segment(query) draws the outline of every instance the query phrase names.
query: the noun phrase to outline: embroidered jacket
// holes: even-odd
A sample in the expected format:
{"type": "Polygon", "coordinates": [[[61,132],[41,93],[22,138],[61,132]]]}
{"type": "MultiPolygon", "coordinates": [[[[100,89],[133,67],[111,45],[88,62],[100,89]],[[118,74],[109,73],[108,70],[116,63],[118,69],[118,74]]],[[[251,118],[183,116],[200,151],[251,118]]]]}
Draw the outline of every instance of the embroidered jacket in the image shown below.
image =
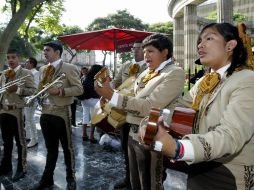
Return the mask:
{"type": "MultiPolygon", "coordinates": [[[[205,161],[214,161],[222,163],[232,173],[236,180],[237,189],[247,189],[249,190],[254,189],[254,158],[253,160],[254,152],[254,115],[253,117],[254,109],[254,72],[249,70],[243,70],[234,73],[229,77],[222,80],[210,97],[203,116],[198,118],[198,128],[195,129],[195,134],[188,135],[184,138],[188,138],[192,142],[194,149],[194,160],[191,164],[205,161]]],[[[197,92],[197,88],[201,79],[200,79],[190,91],[188,95],[183,98],[187,101],[192,102],[197,92]]],[[[205,96],[201,102],[199,107],[201,108],[207,101],[205,96]]]]}

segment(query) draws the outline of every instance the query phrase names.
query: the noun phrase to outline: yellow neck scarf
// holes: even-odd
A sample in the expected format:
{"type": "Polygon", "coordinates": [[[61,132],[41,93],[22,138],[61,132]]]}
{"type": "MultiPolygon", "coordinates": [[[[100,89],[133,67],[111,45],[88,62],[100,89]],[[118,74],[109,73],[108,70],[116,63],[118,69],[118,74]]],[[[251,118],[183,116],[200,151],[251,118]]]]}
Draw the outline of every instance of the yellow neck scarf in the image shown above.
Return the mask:
{"type": "Polygon", "coordinates": [[[151,70],[143,77],[142,82],[145,83],[146,83],[150,80],[155,77],[160,73],[156,72],[154,71],[156,70],[151,70]]]}
{"type": "Polygon", "coordinates": [[[131,76],[136,75],[139,71],[140,66],[137,64],[132,64],[129,68],[129,76],[131,76]]]}
{"type": "Polygon", "coordinates": [[[43,87],[47,84],[52,82],[53,76],[55,72],[55,67],[52,65],[48,65],[43,71],[43,78],[40,83],[39,86],[39,90],[43,89],[43,87]]]}
{"type": "Polygon", "coordinates": [[[8,69],[5,73],[5,74],[6,79],[13,79],[14,78],[16,73],[15,72],[13,69],[8,69]]]}
{"type": "Polygon", "coordinates": [[[209,94],[211,95],[216,86],[219,84],[220,80],[220,74],[215,72],[211,72],[213,73],[206,74],[202,81],[200,83],[198,87],[197,95],[196,95],[192,104],[192,108],[197,111],[198,109],[199,111],[199,106],[204,95],[209,94]]]}

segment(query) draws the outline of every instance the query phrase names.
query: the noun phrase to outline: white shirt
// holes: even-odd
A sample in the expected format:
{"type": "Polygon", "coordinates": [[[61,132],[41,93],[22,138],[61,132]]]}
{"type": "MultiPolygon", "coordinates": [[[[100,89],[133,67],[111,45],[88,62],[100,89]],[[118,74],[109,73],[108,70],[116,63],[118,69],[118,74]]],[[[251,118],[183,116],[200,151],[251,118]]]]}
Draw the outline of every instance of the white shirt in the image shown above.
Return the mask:
{"type": "MultiPolygon", "coordinates": [[[[119,94],[116,92],[114,92],[112,97],[110,101],[109,100],[109,104],[111,107],[115,107],[117,105],[119,94]]],[[[156,68],[155,71],[159,71],[163,69],[170,61],[171,63],[171,58],[169,58],[169,59],[163,62],[159,65],[160,66],[156,68]]],[[[149,68],[147,68],[144,72],[148,73],[149,72],[149,68]]],[[[140,61],[140,62],[137,63],[139,64],[144,63],[144,61],[140,61]]]]}
{"type": "MultiPolygon", "coordinates": [[[[194,159],[194,151],[193,146],[190,140],[179,140],[182,144],[184,147],[184,156],[180,159],[179,160],[189,161],[193,161],[194,159]]],[[[221,78],[224,78],[225,76],[225,74],[228,68],[229,68],[231,64],[232,63],[228,64],[222,67],[216,71],[216,72],[220,74],[221,78]]],[[[211,72],[215,72],[212,68],[211,72]]]]}
{"type": "Polygon", "coordinates": [[[34,68],[32,69],[31,70],[31,71],[34,77],[34,81],[36,86],[36,88],[38,88],[39,82],[39,71],[34,68]]]}

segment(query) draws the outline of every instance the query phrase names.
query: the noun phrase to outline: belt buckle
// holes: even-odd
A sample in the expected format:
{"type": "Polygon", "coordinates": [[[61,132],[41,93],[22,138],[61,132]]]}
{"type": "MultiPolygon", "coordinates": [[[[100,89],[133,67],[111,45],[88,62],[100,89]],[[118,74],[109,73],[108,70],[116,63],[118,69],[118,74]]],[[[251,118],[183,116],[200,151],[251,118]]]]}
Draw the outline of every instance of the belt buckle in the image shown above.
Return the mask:
{"type": "Polygon", "coordinates": [[[134,133],[138,133],[138,128],[140,128],[136,125],[131,125],[132,132],[134,133]]]}
{"type": "Polygon", "coordinates": [[[8,111],[13,110],[17,108],[15,105],[6,105],[0,104],[0,109],[6,111],[8,111]]]}

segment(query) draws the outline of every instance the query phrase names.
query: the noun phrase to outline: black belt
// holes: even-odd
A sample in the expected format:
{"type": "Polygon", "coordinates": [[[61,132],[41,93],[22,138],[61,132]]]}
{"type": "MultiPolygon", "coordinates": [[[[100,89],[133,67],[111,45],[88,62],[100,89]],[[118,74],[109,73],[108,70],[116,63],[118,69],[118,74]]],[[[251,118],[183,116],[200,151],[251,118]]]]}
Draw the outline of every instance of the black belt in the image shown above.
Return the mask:
{"type": "Polygon", "coordinates": [[[5,110],[5,111],[18,109],[19,108],[15,105],[4,105],[0,104],[0,110],[5,110]]]}
{"type": "Polygon", "coordinates": [[[134,124],[130,124],[130,127],[133,133],[138,133],[139,127],[139,125],[134,124]]]}
{"type": "Polygon", "coordinates": [[[42,108],[49,110],[53,110],[62,109],[68,108],[70,105],[61,106],[46,104],[42,104],[42,108]]]}

